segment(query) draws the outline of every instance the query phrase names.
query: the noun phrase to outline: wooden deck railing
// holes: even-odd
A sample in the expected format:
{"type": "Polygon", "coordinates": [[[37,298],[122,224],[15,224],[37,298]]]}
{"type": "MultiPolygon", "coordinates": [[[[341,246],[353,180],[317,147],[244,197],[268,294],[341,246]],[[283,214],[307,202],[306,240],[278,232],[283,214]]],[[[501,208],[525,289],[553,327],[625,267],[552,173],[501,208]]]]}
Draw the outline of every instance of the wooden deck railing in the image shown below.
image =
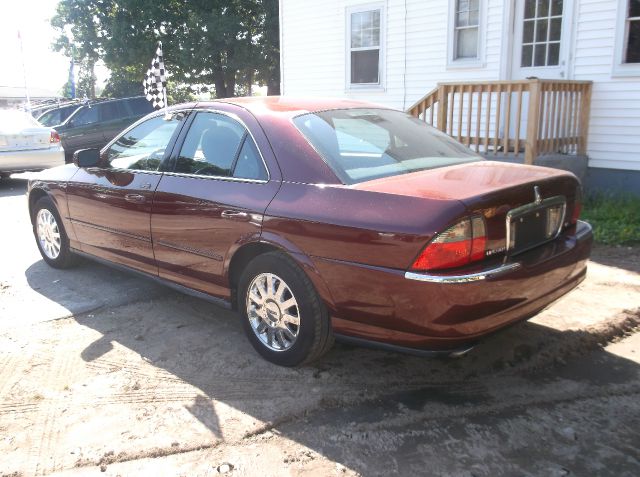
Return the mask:
{"type": "Polygon", "coordinates": [[[443,131],[469,147],[485,154],[512,153],[517,157],[524,151],[524,162],[530,164],[540,155],[559,153],[586,154],[592,82],[586,81],[528,79],[524,80],[459,83],[442,83],[412,106],[408,112],[443,131]]]}

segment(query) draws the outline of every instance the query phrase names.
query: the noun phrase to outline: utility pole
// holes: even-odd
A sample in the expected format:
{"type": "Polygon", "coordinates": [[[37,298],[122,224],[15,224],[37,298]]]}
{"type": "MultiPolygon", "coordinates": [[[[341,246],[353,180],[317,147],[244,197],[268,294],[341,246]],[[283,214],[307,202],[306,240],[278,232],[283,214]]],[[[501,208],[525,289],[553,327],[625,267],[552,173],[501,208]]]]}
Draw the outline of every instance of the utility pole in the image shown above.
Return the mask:
{"type": "Polygon", "coordinates": [[[19,29],[18,32],[18,37],[20,45],[20,50],[22,61],[23,73],[26,102],[26,110],[31,113],[31,106],[29,93],[27,81],[27,77],[23,47],[23,44],[21,34],[19,29]]]}

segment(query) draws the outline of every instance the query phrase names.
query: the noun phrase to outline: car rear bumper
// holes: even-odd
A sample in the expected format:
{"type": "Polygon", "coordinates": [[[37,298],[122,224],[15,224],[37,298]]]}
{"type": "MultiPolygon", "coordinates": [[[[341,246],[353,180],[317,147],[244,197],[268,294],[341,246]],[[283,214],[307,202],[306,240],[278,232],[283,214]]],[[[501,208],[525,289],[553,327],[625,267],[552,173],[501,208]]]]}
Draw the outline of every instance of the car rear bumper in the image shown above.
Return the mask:
{"type": "Polygon", "coordinates": [[[592,245],[592,229],[586,222],[580,222],[572,229],[562,234],[553,241],[517,256],[512,260],[482,269],[470,269],[454,274],[416,274],[403,271],[321,260],[317,261],[319,271],[329,285],[334,305],[332,322],[335,334],[421,350],[455,350],[472,344],[483,336],[523,319],[528,319],[577,286],[586,277],[586,265],[592,245]]]}
{"type": "Polygon", "coordinates": [[[45,169],[65,164],[64,155],[64,149],[60,146],[40,149],[0,152],[0,172],[4,173],[28,171],[45,169]]]}

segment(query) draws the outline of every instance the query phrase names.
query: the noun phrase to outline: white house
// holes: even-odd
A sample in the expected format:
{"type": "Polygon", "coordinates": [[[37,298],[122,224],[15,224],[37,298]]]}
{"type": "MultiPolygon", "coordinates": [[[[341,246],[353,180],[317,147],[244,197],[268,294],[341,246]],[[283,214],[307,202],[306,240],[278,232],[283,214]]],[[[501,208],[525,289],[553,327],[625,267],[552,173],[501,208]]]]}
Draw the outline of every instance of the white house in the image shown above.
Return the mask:
{"type": "Polygon", "coordinates": [[[520,149],[514,136],[525,142],[524,131],[513,133],[515,120],[508,121],[507,114],[513,117],[515,109],[524,118],[520,127],[527,129],[526,116],[531,105],[526,98],[535,87],[518,81],[533,77],[554,81],[559,99],[549,93],[540,100],[540,131],[534,131],[543,151],[579,153],[579,126],[585,126],[584,138],[589,168],[587,187],[622,188],[640,193],[640,0],[280,0],[281,94],[293,96],[312,95],[361,99],[406,110],[424,97],[423,109],[437,99],[437,94],[424,98],[440,83],[460,84],[447,90],[458,95],[449,97],[449,120],[450,133],[461,136],[458,125],[469,120],[465,135],[471,136],[470,145],[477,141],[485,152],[501,147],[508,152],[520,149]],[[492,118],[483,123],[483,112],[460,102],[469,92],[469,104],[483,104],[489,87],[501,90],[502,110],[495,115],[496,95],[489,97],[492,118]],[[479,139],[485,127],[499,136],[504,135],[503,146],[493,147],[479,139]],[[553,142],[548,131],[557,128],[569,131],[557,140],[568,147],[544,146],[545,139],[553,142]],[[591,91],[572,97],[570,92],[582,88],[584,81],[592,81],[591,91]],[[580,101],[586,101],[590,107],[572,110],[580,101]],[[558,119],[556,124],[550,118],[557,107],[558,119]],[[519,107],[513,98],[525,96],[519,107]],[[469,81],[483,86],[464,86],[469,81]]]}

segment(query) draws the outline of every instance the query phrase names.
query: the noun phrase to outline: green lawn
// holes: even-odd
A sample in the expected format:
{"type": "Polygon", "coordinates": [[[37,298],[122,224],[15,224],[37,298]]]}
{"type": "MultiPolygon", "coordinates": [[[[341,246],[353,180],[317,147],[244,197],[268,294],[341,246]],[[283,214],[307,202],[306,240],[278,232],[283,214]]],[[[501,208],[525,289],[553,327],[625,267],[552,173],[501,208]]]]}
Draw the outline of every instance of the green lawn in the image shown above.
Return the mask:
{"type": "Polygon", "coordinates": [[[583,205],[583,211],[580,218],[590,223],[593,227],[596,242],[609,245],[621,245],[640,244],[640,197],[628,195],[598,194],[588,196],[583,205]]]}

